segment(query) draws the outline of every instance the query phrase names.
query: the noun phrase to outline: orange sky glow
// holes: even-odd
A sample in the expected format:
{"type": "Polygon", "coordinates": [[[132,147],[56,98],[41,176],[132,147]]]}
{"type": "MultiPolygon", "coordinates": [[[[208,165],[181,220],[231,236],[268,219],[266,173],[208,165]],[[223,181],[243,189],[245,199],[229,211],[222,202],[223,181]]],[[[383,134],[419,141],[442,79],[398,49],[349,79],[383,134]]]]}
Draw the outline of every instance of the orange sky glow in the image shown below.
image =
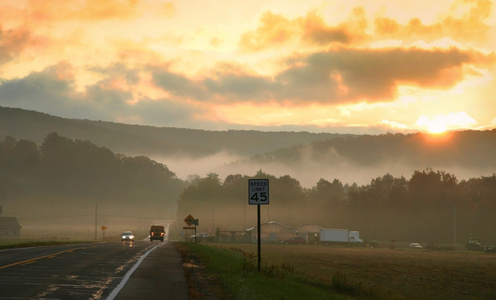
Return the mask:
{"type": "Polygon", "coordinates": [[[28,109],[68,118],[88,119],[157,126],[224,130],[235,129],[353,133],[417,132],[422,131],[435,133],[464,129],[482,130],[496,128],[496,10],[494,0],[439,0],[434,8],[425,0],[389,1],[382,0],[362,1],[265,1],[212,0],[208,1],[110,0],[0,0],[0,106],[28,109]]]}

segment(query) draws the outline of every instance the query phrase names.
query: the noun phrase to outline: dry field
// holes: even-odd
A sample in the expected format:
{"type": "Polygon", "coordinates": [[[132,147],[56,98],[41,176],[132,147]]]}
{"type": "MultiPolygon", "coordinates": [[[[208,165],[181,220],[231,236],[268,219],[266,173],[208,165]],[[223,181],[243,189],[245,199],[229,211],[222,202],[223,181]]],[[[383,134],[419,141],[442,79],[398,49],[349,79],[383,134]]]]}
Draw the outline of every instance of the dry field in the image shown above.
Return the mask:
{"type": "MultiPolygon", "coordinates": [[[[347,283],[373,289],[378,288],[385,296],[397,299],[496,299],[496,254],[487,254],[479,252],[451,251],[435,251],[420,249],[394,248],[346,248],[317,245],[292,245],[262,244],[262,264],[273,264],[279,266],[286,264],[294,267],[295,271],[330,282],[335,274],[344,275],[347,283]]],[[[240,249],[246,252],[257,254],[257,244],[214,244],[218,247],[230,249],[240,249]]]]}

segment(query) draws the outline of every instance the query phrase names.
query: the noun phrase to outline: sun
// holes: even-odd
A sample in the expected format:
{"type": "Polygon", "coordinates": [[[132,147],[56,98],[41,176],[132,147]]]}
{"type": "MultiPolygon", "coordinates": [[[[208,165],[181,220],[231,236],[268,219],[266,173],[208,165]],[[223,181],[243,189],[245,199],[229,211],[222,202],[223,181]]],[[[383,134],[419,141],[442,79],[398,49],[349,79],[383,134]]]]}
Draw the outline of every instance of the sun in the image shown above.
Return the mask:
{"type": "Polygon", "coordinates": [[[441,122],[436,122],[436,120],[433,120],[428,126],[427,124],[427,129],[430,133],[435,134],[440,134],[446,132],[448,129],[447,125],[441,122]]]}
{"type": "Polygon", "coordinates": [[[464,112],[459,112],[455,113],[450,113],[446,115],[440,114],[433,118],[432,119],[428,117],[423,115],[417,120],[416,125],[432,134],[440,134],[444,133],[449,130],[466,128],[465,129],[471,128],[477,122],[469,116],[464,112]]]}

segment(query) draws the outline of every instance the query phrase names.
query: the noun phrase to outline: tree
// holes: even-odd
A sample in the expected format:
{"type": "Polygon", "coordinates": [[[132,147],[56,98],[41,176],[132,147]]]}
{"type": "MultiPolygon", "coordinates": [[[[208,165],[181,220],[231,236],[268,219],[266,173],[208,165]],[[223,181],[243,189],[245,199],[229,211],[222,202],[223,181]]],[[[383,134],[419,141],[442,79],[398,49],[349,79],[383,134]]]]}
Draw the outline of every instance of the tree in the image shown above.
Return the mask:
{"type": "Polygon", "coordinates": [[[37,167],[39,164],[41,159],[40,154],[35,143],[34,142],[23,139],[16,143],[14,153],[14,158],[16,167],[22,169],[28,169],[37,167]]]}
{"type": "Polygon", "coordinates": [[[13,137],[9,136],[5,136],[4,140],[0,145],[0,171],[2,167],[8,169],[10,169],[14,167],[14,157],[16,141],[13,137]]]}

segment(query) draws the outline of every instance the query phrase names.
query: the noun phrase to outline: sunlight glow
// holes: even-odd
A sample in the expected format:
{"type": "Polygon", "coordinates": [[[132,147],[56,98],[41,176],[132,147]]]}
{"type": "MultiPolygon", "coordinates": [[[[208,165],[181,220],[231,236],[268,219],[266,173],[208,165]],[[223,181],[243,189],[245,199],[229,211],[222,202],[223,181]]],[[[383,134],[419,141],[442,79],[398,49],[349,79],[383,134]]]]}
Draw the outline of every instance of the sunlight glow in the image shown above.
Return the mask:
{"type": "Polygon", "coordinates": [[[470,128],[477,123],[474,119],[469,116],[464,112],[458,112],[456,113],[450,113],[446,115],[440,114],[432,119],[424,115],[419,118],[416,123],[421,129],[425,129],[431,133],[437,134],[442,133],[448,130],[453,129],[466,129],[470,128]]]}

